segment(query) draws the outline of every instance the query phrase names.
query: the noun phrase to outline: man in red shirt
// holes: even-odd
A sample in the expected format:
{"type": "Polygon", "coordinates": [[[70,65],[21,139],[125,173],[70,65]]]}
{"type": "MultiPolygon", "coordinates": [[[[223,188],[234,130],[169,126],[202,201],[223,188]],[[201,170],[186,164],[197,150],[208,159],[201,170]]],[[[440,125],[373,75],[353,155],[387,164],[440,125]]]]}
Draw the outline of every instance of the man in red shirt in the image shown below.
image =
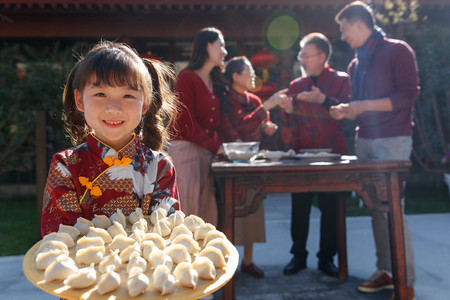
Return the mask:
{"type": "MultiPolygon", "coordinates": [[[[284,143],[294,150],[317,148],[331,148],[334,153],[346,154],[346,147],[344,131],[344,122],[332,119],[329,113],[329,107],[335,105],[348,102],[350,94],[350,82],[348,74],[334,70],[327,64],[332,52],[331,44],[323,34],[317,33],[312,33],[305,36],[300,43],[301,49],[298,56],[304,76],[297,78],[291,82],[287,94],[293,96],[293,101],[285,107],[281,114],[284,143]]],[[[321,227],[320,248],[317,255],[319,259],[318,268],[330,276],[336,276],[338,271],[333,261],[337,250],[336,213],[336,198],[340,195],[337,193],[293,193],[292,198],[291,234],[293,241],[291,252],[294,256],[284,270],[285,275],[295,274],[302,269],[306,268],[306,262],[307,256],[306,243],[309,227],[309,217],[313,197],[317,194],[321,216],[321,227]]]]}

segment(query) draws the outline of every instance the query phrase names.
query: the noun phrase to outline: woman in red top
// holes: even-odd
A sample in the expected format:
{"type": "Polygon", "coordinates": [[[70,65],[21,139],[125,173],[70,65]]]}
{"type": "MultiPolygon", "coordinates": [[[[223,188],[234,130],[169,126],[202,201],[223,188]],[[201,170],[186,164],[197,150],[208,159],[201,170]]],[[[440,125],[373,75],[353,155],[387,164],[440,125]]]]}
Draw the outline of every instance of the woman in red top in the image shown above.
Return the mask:
{"type": "MultiPolygon", "coordinates": [[[[255,88],[255,74],[252,66],[249,60],[243,56],[232,58],[226,65],[225,78],[230,87],[227,93],[227,100],[223,105],[223,112],[229,118],[230,123],[237,132],[241,141],[261,141],[264,135],[271,136],[276,132],[278,128],[276,124],[270,122],[270,117],[269,110],[276,106],[287,97],[280,92],[271,97],[263,104],[261,100],[258,96],[246,90],[255,88]]],[[[244,257],[241,266],[241,270],[256,277],[263,277],[265,273],[253,263],[253,243],[258,242],[265,242],[264,208],[262,203],[255,213],[245,217],[235,217],[235,232],[234,237],[236,245],[244,245],[244,257]]]]}
{"type": "MultiPolygon", "coordinates": [[[[182,209],[186,215],[195,214],[213,225],[217,225],[217,205],[214,190],[214,182],[210,167],[211,161],[215,155],[224,153],[220,136],[222,126],[228,121],[223,118],[220,107],[220,101],[215,92],[214,84],[216,81],[216,77],[220,75],[227,53],[222,33],[217,28],[204,28],[196,35],[193,45],[193,51],[188,66],[180,73],[176,88],[181,103],[179,115],[171,129],[173,137],[170,143],[168,150],[177,171],[177,177],[180,199],[185,199],[182,209]]],[[[236,132],[228,131],[227,139],[235,140],[239,138],[236,132]]]]}

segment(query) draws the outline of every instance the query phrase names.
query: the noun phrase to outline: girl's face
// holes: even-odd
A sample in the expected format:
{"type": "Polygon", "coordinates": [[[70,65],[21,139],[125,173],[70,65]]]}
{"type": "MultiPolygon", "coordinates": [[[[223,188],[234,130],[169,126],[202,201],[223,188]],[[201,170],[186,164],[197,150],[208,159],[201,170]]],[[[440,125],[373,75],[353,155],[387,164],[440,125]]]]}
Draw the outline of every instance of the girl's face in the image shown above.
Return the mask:
{"type": "Polygon", "coordinates": [[[132,139],[132,134],[141,121],[141,117],[148,110],[148,104],[144,104],[144,96],[141,90],[132,89],[128,86],[118,86],[114,87],[101,84],[99,87],[92,84],[96,81],[91,80],[84,88],[82,92],[75,90],[75,99],[77,107],[80,111],[84,113],[84,117],[89,127],[94,131],[94,135],[100,140],[117,151],[124,147],[132,139]]]}
{"type": "Polygon", "coordinates": [[[241,73],[234,73],[233,76],[233,85],[241,90],[250,90],[255,88],[255,73],[253,67],[247,62],[246,62],[243,69],[241,73]]]}
{"type": "Polygon", "coordinates": [[[215,66],[222,66],[224,63],[225,58],[228,53],[225,48],[225,43],[223,38],[220,34],[218,39],[212,43],[208,43],[207,45],[207,49],[209,61],[211,61],[214,65],[215,66]]]}

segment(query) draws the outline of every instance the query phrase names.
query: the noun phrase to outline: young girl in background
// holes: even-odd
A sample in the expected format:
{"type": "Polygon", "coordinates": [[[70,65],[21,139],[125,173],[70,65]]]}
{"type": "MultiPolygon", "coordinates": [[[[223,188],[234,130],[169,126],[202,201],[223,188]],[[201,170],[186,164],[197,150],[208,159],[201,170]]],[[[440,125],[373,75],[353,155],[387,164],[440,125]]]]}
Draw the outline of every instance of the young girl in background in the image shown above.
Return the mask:
{"type": "MultiPolygon", "coordinates": [[[[226,65],[225,79],[229,86],[226,100],[223,105],[223,110],[229,119],[231,124],[238,133],[241,141],[261,141],[264,135],[271,136],[278,130],[277,125],[271,122],[269,111],[287,98],[283,93],[286,91],[281,91],[268,99],[264,104],[258,96],[247,91],[255,88],[255,72],[249,60],[245,56],[233,57],[226,65]]],[[[253,263],[253,243],[258,242],[265,242],[264,206],[262,201],[261,205],[255,213],[245,217],[236,217],[234,235],[235,244],[240,245],[244,245],[244,257],[240,267],[242,271],[250,274],[255,277],[264,277],[264,272],[253,263]]]]}
{"type": "Polygon", "coordinates": [[[124,44],[102,41],[95,46],[86,56],[78,61],[69,76],[64,91],[63,100],[64,110],[63,114],[67,131],[75,147],[63,151],[54,155],[51,163],[44,194],[41,230],[42,235],[58,230],[60,224],[74,225],[80,216],[91,220],[96,214],[110,216],[120,208],[124,214],[128,215],[138,207],[142,208],[144,214],[149,214],[154,210],[162,206],[170,213],[180,208],[174,168],[169,158],[161,151],[169,138],[165,126],[175,114],[176,98],[170,89],[168,81],[174,79],[174,73],[158,61],[141,59],[134,50],[124,44]]]}

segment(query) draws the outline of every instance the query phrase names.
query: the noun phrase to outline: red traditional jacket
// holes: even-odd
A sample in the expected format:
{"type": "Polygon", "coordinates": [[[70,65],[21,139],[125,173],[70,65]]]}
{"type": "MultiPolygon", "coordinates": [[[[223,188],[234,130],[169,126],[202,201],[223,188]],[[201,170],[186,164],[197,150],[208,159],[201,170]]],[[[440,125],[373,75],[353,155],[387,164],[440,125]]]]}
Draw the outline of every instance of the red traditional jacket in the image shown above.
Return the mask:
{"type": "Polygon", "coordinates": [[[261,141],[263,135],[262,133],[261,126],[270,120],[269,115],[263,107],[261,100],[257,95],[247,92],[247,91],[242,94],[231,88],[228,94],[229,107],[229,111],[224,113],[227,114],[231,124],[240,136],[241,141],[261,141]]]}
{"type": "Polygon", "coordinates": [[[50,167],[44,193],[41,232],[43,236],[52,231],[57,231],[60,224],[74,225],[80,216],[90,220],[97,214],[110,216],[120,208],[124,214],[128,215],[138,207],[142,208],[144,214],[148,214],[160,207],[165,208],[169,213],[179,209],[178,192],[175,177],[175,170],[169,157],[160,152],[154,151],[140,143],[136,135],[129,143],[118,152],[104,144],[92,135],[88,135],[85,143],[70,149],[65,150],[54,155],[50,167]]]}
{"type": "Polygon", "coordinates": [[[201,78],[193,70],[183,70],[179,77],[176,88],[181,104],[179,107],[180,111],[171,129],[174,140],[185,140],[190,141],[207,150],[215,154],[223,142],[222,138],[234,140],[240,137],[236,132],[222,130],[222,128],[229,128],[229,121],[227,117],[223,115],[221,111],[220,100],[216,94],[211,92],[201,78]]]}
{"type": "Polygon", "coordinates": [[[328,66],[322,71],[316,83],[309,77],[301,77],[296,79],[291,82],[287,93],[291,95],[306,91],[310,91],[314,85],[320,89],[320,91],[326,95],[326,101],[320,105],[294,99],[293,105],[294,110],[293,114],[288,114],[283,111],[281,113],[281,119],[283,123],[283,140],[288,147],[295,150],[313,148],[332,148],[333,152],[342,154],[347,152],[345,140],[344,121],[331,118],[329,111],[330,106],[349,102],[351,90],[349,76],[343,72],[338,72],[328,66]]]}

